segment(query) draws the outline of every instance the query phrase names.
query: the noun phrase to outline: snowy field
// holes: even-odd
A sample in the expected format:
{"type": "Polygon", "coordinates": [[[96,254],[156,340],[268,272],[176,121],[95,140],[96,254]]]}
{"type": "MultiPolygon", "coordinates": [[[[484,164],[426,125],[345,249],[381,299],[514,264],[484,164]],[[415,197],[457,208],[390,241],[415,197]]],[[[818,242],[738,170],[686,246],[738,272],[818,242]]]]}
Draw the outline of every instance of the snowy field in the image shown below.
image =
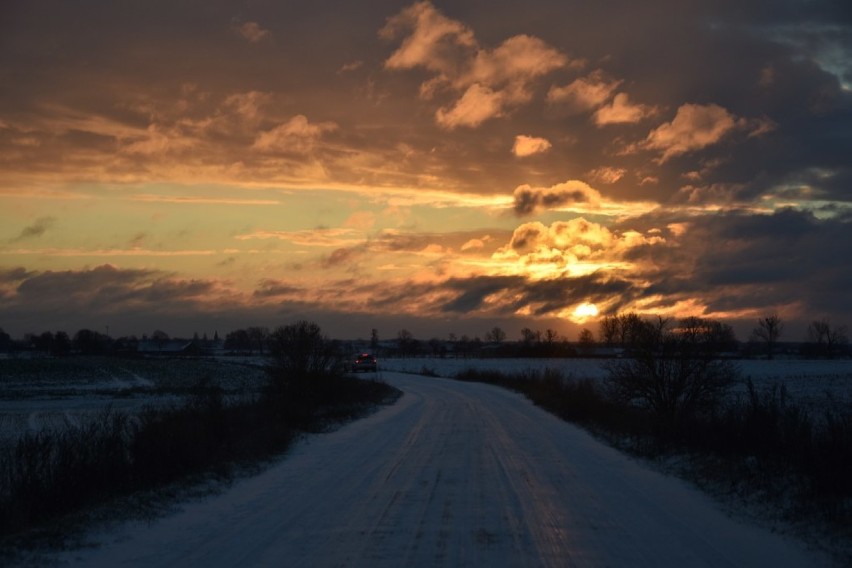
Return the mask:
{"type": "MultiPolygon", "coordinates": [[[[733,396],[742,396],[746,391],[746,381],[751,380],[759,390],[784,386],[793,400],[814,411],[828,407],[848,410],[852,402],[852,360],[808,360],[779,359],[775,360],[738,360],[734,363],[740,368],[741,380],[732,391],[733,396]]],[[[603,380],[606,375],[607,359],[476,359],[424,358],[394,359],[388,358],[380,361],[381,370],[419,373],[425,369],[443,377],[452,377],[461,371],[472,368],[480,370],[495,370],[507,373],[518,373],[551,369],[560,371],[567,377],[603,380]]]]}
{"type": "Polygon", "coordinates": [[[98,414],[108,408],[131,414],[147,406],[160,406],[179,403],[191,388],[204,378],[221,387],[228,397],[256,393],[265,379],[264,371],[252,360],[221,361],[196,359],[133,359],[76,357],[63,359],[0,359],[0,442],[11,439],[24,432],[77,426],[88,416],[98,414]]]}
{"type": "MultiPolygon", "coordinates": [[[[108,408],[133,414],[146,406],[178,403],[201,378],[208,377],[231,397],[256,393],[266,378],[262,368],[268,359],[255,356],[212,359],[137,359],[85,358],[25,360],[0,359],[0,441],[10,439],[22,432],[79,425],[82,419],[108,408]]],[[[852,360],[737,360],[744,381],[733,392],[735,396],[745,393],[744,380],[750,379],[760,388],[784,385],[794,400],[817,412],[825,408],[848,408],[852,403],[852,360]]],[[[478,359],[426,358],[380,359],[380,370],[418,373],[425,369],[443,377],[451,377],[464,369],[498,370],[510,373],[550,368],[558,370],[568,377],[602,379],[606,376],[605,359],[478,359]]]]}

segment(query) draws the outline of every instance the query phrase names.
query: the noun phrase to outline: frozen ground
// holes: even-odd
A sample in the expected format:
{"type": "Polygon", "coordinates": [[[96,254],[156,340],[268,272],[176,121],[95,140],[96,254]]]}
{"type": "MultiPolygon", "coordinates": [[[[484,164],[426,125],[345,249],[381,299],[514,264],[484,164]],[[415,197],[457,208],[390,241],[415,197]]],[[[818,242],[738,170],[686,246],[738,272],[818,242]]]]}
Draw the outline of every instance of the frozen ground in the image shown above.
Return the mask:
{"type": "MultiPolygon", "coordinates": [[[[839,407],[852,405],[852,359],[830,360],[806,360],[778,359],[773,360],[734,360],[741,373],[741,381],[733,391],[734,396],[745,393],[745,382],[750,379],[760,389],[783,385],[794,400],[817,412],[828,405],[839,407]]],[[[394,359],[387,358],[380,361],[381,369],[418,373],[425,368],[433,371],[442,377],[450,377],[465,369],[496,370],[508,373],[523,372],[531,370],[556,369],[568,377],[602,379],[606,376],[607,359],[472,359],[426,358],[394,359]]]]}
{"type": "MultiPolygon", "coordinates": [[[[108,407],[118,411],[133,413],[145,406],[178,403],[187,389],[207,375],[233,396],[255,393],[266,379],[262,368],[269,359],[255,357],[229,357],[218,360],[185,360],[86,358],[31,360],[0,360],[0,444],[26,431],[73,426],[108,407]]],[[[744,380],[750,377],[760,388],[784,384],[795,400],[816,411],[831,405],[839,407],[852,405],[852,360],[817,361],[783,360],[737,360],[744,380]]],[[[447,378],[468,367],[516,372],[533,369],[556,368],[570,376],[600,379],[604,377],[606,360],[596,359],[466,359],[412,358],[379,360],[381,369],[418,373],[425,368],[447,378]]],[[[745,386],[741,384],[733,393],[745,393],[745,386]]]]}
{"type": "Polygon", "coordinates": [[[800,567],[828,565],[827,559],[766,530],[729,519],[709,499],[680,481],[650,470],[590,437],[587,433],[544,412],[520,396],[495,387],[383,371],[382,378],[406,393],[396,404],[332,433],[308,437],[280,462],[256,477],[241,480],[226,493],[186,505],[180,512],[149,524],[131,523],[91,535],[93,547],[40,560],[65,565],[98,566],[372,566],[633,566],[747,566],[800,567]]]}
{"type": "Polygon", "coordinates": [[[88,417],[103,412],[106,408],[132,414],[147,406],[158,406],[181,403],[190,388],[206,377],[230,396],[256,393],[266,379],[264,372],[254,361],[234,358],[230,360],[216,361],[200,359],[129,359],[94,357],[73,357],[54,359],[0,359],[0,443],[14,439],[24,432],[77,426],[88,417]]]}

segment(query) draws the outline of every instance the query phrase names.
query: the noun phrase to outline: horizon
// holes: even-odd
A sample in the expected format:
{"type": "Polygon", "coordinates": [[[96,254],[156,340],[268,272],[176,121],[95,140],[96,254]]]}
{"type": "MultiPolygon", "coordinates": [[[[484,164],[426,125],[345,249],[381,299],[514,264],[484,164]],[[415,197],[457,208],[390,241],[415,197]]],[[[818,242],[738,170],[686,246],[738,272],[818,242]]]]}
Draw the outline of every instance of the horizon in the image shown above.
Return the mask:
{"type": "Polygon", "coordinates": [[[312,320],[330,336],[367,337],[375,327],[386,339],[407,328],[415,337],[480,336],[496,325],[514,339],[522,328],[553,329],[573,342],[584,327],[598,333],[600,317],[621,313],[679,318],[697,316],[729,323],[743,342],[761,317],[777,313],[787,325],[781,341],[802,341],[810,321],[852,322],[852,49],[852,7],[842,1],[791,2],[765,10],[759,1],[738,4],[611,1],[588,6],[537,1],[388,1],[356,5],[339,0],[300,6],[220,1],[197,6],[153,1],[136,6],[97,0],[83,7],[58,0],[37,3],[13,0],[0,7],[0,78],[0,328],[14,337],[46,331],[111,330],[112,336],[151,334],[156,328],[176,336],[312,320]]]}

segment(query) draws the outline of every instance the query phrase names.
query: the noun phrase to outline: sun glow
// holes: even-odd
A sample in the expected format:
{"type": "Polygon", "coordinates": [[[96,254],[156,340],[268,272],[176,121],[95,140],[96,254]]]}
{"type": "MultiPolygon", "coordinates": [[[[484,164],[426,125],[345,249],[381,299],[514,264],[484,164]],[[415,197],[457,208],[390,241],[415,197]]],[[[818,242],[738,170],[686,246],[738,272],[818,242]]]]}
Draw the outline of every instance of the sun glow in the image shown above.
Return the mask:
{"type": "Polygon", "coordinates": [[[598,316],[599,311],[596,305],[588,302],[584,302],[576,307],[571,315],[570,319],[576,323],[582,323],[591,318],[598,316]]]}

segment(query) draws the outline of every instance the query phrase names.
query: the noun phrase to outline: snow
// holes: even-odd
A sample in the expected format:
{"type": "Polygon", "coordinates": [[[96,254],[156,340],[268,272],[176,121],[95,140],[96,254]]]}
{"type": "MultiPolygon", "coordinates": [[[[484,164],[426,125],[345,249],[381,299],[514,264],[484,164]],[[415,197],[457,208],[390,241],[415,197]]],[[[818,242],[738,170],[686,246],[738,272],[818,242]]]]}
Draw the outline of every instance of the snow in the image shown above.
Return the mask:
{"type": "Polygon", "coordinates": [[[129,523],[90,535],[100,546],[57,554],[52,560],[64,565],[107,566],[583,566],[747,566],[800,567],[828,565],[828,559],[765,529],[728,518],[709,498],[680,481],[652,470],[595,440],[583,430],[555,418],[518,395],[496,387],[383,371],[382,378],[406,394],[394,405],[331,433],[311,436],[298,444],[286,457],[257,476],[241,480],[223,494],[184,504],[179,512],[150,523],[129,523]]]}
{"type": "MultiPolygon", "coordinates": [[[[742,395],[746,392],[745,383],[750,379],[759,390],[784,386],[795,401],[817,413],[826,408],[848,408],[852,401],[852,359],[822,360],[807,360],[791,359],[757,360],[733,360],[740,372],[741,378],[739,384],[732,391],[733,396],[742,395]]],[[[602,380],[607,374],[606,365],[612,360],[606,359],[560,358],[498,359],[412,358],[408,359],[382,359],[379,366],[385,370],[419,373],[426,368],[443,377],[451,377],[466,369],[495,370],[507,373],[520,373],[550,369],[559,371],[568,377],[602,380]]]]}

